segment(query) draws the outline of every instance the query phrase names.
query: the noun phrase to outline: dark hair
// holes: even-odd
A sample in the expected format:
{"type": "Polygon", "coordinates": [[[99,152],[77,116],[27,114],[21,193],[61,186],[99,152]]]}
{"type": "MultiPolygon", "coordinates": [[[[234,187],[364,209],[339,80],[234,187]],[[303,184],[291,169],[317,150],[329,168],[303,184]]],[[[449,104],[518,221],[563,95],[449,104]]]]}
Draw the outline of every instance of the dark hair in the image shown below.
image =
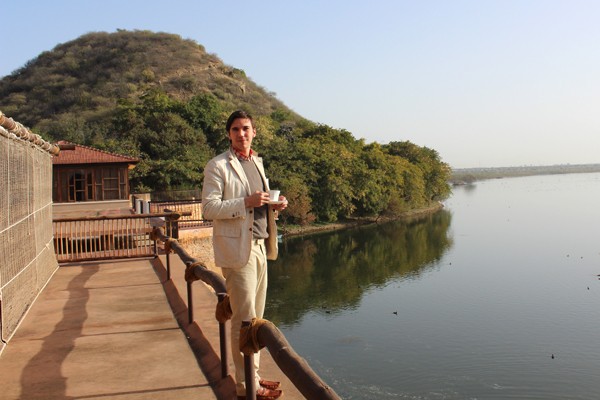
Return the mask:
{"type": "Polygon", "coordinates": [[[229,117],[226,123],[226,131],[228,134],[231,127],[231,126],[236,119],[249,119],[252,125],[254,128],[254,124],[252,116],[246,112],[242,110],[237,110],[232,113],[229,117]]]}

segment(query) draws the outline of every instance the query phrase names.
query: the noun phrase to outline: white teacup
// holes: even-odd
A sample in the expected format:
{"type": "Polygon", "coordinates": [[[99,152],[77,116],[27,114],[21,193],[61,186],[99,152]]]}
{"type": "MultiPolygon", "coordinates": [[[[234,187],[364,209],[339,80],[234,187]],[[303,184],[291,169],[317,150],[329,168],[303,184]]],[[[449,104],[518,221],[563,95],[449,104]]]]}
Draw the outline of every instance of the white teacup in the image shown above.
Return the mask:
{"type": "Polygon", "coordinates": [[[270,201],[279,201],[280,190],[269,190],[269,193],[270,201]]]}

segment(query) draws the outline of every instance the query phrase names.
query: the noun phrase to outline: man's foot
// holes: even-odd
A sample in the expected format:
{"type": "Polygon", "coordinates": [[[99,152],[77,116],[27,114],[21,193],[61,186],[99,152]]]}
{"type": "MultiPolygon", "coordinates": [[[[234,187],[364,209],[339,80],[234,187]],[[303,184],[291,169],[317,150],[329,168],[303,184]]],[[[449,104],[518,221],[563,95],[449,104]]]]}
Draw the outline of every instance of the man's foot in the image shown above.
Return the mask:
{"type": "MultiPolygon", "coordinates": [[[[277,399],[282,395],[282,391],[280,390],[274,390],[263,387],[260,387],[256,392],[256,399],[259,400],[273,400],[277,399]]],[[[246,400],[246,396],[244,395],[239,395],[237,396],[238,400],[246,400]]]]}
{"type": "Polygon", "coordinates": [[[260,379],[259,382],[260,386],[261,386],[268,389],[274,390],[279,388],[280,384],[280,382],[275,381],[271,381],[263,379],[260,379]]]}

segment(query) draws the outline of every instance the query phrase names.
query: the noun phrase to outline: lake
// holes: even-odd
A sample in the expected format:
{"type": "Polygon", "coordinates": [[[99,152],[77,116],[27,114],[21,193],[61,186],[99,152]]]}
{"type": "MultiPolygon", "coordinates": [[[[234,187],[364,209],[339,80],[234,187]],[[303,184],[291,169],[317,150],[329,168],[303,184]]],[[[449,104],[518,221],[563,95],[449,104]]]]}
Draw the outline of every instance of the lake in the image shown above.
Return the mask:
{"type": "Polygon", "coordinates": [[[270,264],[268,304],[265,317],[278,325],[296,352],[303,356],[316,373],[344,399],[600,399],[600,194],[600,173],[497,179],[454,188],[452,196],[444,202],[444,210],[417,221],[396,222],[283,240],[279,260],[270,264]]]}

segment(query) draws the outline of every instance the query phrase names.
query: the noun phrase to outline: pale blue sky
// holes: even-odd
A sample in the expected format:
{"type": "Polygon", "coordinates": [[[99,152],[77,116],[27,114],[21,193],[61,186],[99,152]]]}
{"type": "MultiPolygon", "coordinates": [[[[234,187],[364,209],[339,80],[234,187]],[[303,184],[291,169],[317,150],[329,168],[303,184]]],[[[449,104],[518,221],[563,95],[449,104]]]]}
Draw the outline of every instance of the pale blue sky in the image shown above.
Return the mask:
{"type": "Polygon", "coordinates": [[[466,0],[462,1],[344,0],[261,1],[139,0],[23,0],[2,2],[2,46],[0,77],[6,76],[43,52],[88,32],[138,29],[173,33],[202,44],[208,52],[218,55],[226,64],[240,68],[259,85],[272,92],[291,109],[313,121],[348,130],[356,137],[381,143],[406,140],[438,150],[443,160],[455,168],[524,165],[600,163],[600,0],[466,0]]]}

